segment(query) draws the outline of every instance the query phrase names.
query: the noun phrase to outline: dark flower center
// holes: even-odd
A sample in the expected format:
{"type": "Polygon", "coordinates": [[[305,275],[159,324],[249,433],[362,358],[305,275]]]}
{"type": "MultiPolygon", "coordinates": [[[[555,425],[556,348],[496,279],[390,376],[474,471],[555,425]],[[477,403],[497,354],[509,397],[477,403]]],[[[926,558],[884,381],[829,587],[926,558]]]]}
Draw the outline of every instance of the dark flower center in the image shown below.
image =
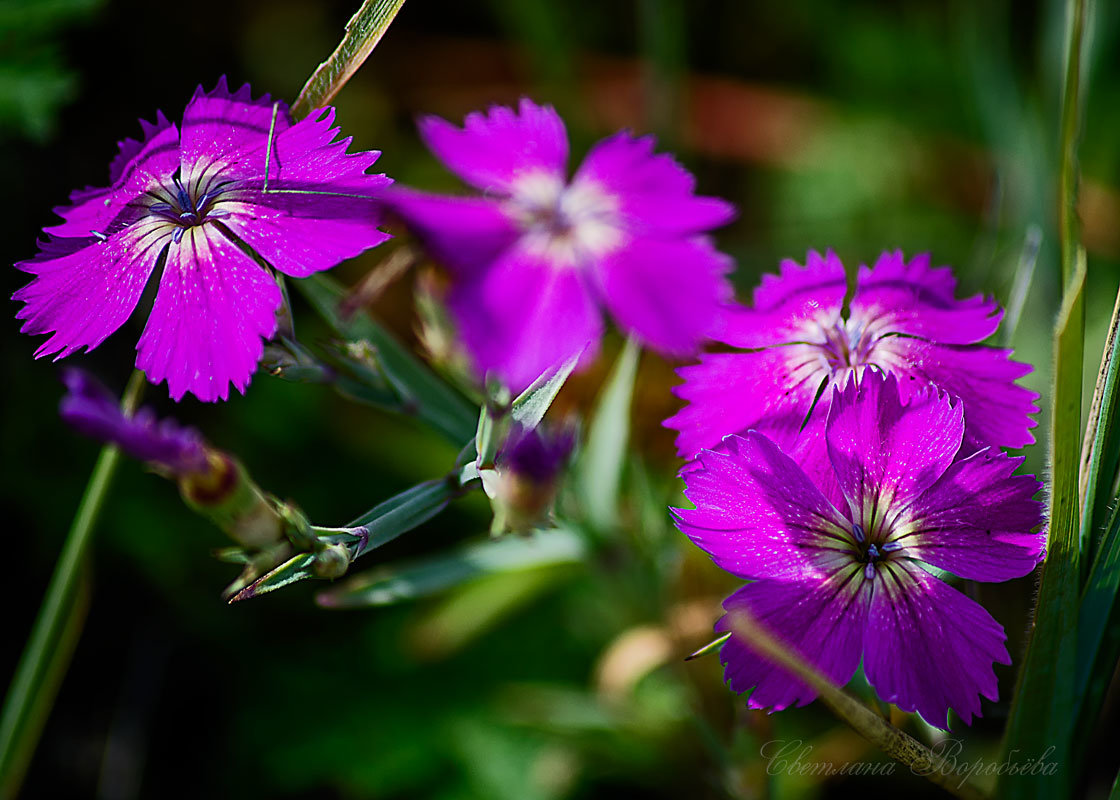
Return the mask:
{"type": "Polygon", "coordinates": [[[217,208],[218,202],[229,182],[212,182],[203,190],[201,186],[184,186],[180,179],[180,175],[177,171],[171,178],[171,183],[154,190],[149,190],[149,194],[155,201],[148,206],[148,211],[175,224],[173,238],[176,243],[180,241],[185,231],[189,228],[201,225],[208,221],[228,216],[228,212],[217,208]]]}
{"type": "Polygon", "coordinates": [[[857,562],[865,564],[864,571],[865,578],[869,580],[874,579],[876,572],[876,563],[889,560],[893,552],[902,549],[902,545],[898,542],[876,543],[869,540],[862,526],[858,523],[852,523],[852,531],[855,542],[854,555],[857,562]]]}

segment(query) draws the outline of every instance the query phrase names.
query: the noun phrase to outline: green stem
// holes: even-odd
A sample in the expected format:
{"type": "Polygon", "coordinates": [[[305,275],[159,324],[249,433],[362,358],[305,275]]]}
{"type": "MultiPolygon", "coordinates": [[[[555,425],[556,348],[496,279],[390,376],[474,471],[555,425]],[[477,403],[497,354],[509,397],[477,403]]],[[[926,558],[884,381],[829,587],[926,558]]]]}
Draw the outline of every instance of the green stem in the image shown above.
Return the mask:
{"type": "MultiPolygon", "coordinates": [[[[116,446],[105,446],[100,453],[64,544],[38,615],[7,694],[0,717],[0,800],[14,798],[18,792],[25,772],[73,649],[64,645],[67,640],[74,642],[80,632],[80,616],[77,630],[73,624],[74,612],[82,607],[76,600],[76,588],[92,533],[108,492],[120,455],[116,446]]],[[[135,411],[145,383],[143,373],[134,370],[122,399],[122,407],[129,416],[135,411]]]]}
{"type": "Polygon", "coordinates": [[[1063,285],[1067,285],[1073,273],[1077,246],[1080,240],[1077,212],[1078,165],[1076,156],[1081,108],[1080,81],[1084,21],[1086,0],[1070,0],[1067,5],[1069,15],[1067,44],[1068,48],[1060,127],[1059,208],[1059,230],[1062,253],[1061,262],[1063,285]]]}

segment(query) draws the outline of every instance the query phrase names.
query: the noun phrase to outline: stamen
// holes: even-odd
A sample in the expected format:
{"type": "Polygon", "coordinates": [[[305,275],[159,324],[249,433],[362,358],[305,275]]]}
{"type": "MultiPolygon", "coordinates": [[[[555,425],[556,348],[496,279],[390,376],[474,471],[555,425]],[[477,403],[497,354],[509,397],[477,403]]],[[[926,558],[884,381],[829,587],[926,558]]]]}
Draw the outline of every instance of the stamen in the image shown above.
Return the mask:
{"type": "Polygon", "coordinates": [[[173,235],[173,242],[177,244],[180,242],[186,229],[182,227],[175,228],[173,235]]]}
{"type": "Polygon", "coordinates": [[[871,560],[874,560],[880,558],[880,554],[879,551],[874,543],[871,543],[868,548],[868,555],[871,560]]]}
{"type": "Polygon", "coordinates": [[[194,206],[191,200],[190,196],[177,177],[175,177],[174,181],[177,191],[178,200],[181,208],[184,209],[194,210],[194,206]]]}
{"type": "Polygon", "coordinates": [[[167,213],[172,211],[172,207],[169,203],[159,202],[161,203],[156,203],[149,206],[149,210],[156,213],[167,213]]]}
{"type": "Polygon", "coordinates": [[[857,523],[853,523],[852,528],[853,533],[858,543],[863,543],[866,539],[866,537],[863,528],[857,523]]]}
{"type": "Polygon", "coordinates": [[[892,541],[885,544],[881,548],[884,553],[894,552],[903,548],[905,546],[900,542],[896,541],[892,541]]]}
{"type": "Polygon", "coordinates": [[[876,574],[876,570],[873,563],[870,562],[865,565],[864,573],[865,579],[869,580],[873,580],[876,574]]]}

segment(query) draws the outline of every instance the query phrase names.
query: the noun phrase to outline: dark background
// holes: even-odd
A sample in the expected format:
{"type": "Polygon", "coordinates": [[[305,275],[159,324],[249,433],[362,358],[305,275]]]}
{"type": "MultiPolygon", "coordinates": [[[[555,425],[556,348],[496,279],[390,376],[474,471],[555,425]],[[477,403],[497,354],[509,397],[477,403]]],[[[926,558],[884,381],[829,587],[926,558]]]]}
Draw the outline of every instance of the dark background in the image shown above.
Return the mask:
{"type": "MultiPolygon", "coordinates": [[[[309,583],[230,608],[219,598],[234,569],[208,556],[223,537],[180,505],[173,487],[130,463],[123,467],[98,529],[88,570],[89,619],[25,784],[26,797],[510,798],[840,796],[855,792],[934,792],[911,776],[823,780],[767,775],[758,749],[766,740],[803,738],[833,762],[877,759],[818,707],[771,716],[749,713],[722,687],[716,658],[683,664],[679,658],[700,643],[731,583],[699,553],[681,546],[665,518],[634,517],[633,531],[602,561],[551,575],[528,588],[496,583],[402,607],[341,614],[317,609],[309,583]],[[660,667],[624,667],[619,689],[603,670],[650,656],[666,629],[675,649],[660,667]]],[[[569,124],[575,158],[618,126],[653,132],[696,173],[702,191],[734,200],[740,218],[716,237],[737,262],[740,296],[780,259],[831,246],[851,269],[889,247],[924,252],[957,269],[963,292],[989,291],[1006,303],[1029,227],[1037,226],[1043,245],[1024,314],[1010,342],[1037,369],[1027,382],[1041,392],[1048,383],[1049,334],[1058,298],[1053,196],[1064,4],[1048,2],[895,2],[616,0],[409,0],[384,42],[336,100],[339,122],[358,148],[384,151],[377,168],[406,183],[442,190],[457,186],[417,141],[412,119],[423,111],[458,119],[469,110],[527,95],[555,104],[569,124]]],[[[335,44],[357,3],[229,0],[176,4],[103,0],[0,3],[0,199],[5,263],[32,257],[37,233],[73,188],[104,184],[116,140],[140,134],[135,118],[162,110],[175,121],[198,83],[210,89],[220,76],[290,100],[335,44]]],[[[164,387],[148,387],[147,402],[200,427],[211,441],[240,455],[263,487],[296,500],[316,523],[340,524],[398,490],[447,470],[456,450],[419,425],[346,402],[327,390],[256,376],[247,395],[216,406],[168,401],[164,387]]],[[[98,448],[59,424],[57,365],[31,359],[38,341],[19,334],[13,302],[3,336],[3,576],[0,580],[0,685],[10,677],[98,448]]],[[[1081,158],[1084,236],[1090,259],[1087,364],[1093,374],[1120,273],[1120,68],[1117,5],[1101,2],[1096,22],[1081,158]]],[[[630,469],[660,508],[678,497],[670,436],[657,424],[674,409],[670,364],[644,357],[635,412],[640,458],[630,469]]],[[[482,536],[490,523],[485,502],[474,496],[380,553],[387,562],[482,536]]],[[[139,314],[92,354],[71,357],[119,390],[129,374],[144,314],[139,314]]],[[[980,589],[1018,656],[1033,582],[980,589]]],[[[995,758],[1006,701],[964,732],[973,757],[995,758]]],[[[409,276],[374,309],[407,338],[414,329],[409,276]]],[[[566,391],[565,407],[586,410],[618,344],[612,338],[604,362],[566,391]]],[[[1116,772],[1116,753],[1106,746],[1090,758],[1090,793],[1116,772]]],[[[375,252],[336,269],[349,282],[377,263],[375,252]]],[[[324,333],[298,303],[297,320],[311,341],[324,333]]],[[[1028,469],[1044,471],[1044,447],[1028,449],[1028,469]]],[[[9,296],[27,277],[10,268],[3,284],[9,296]]],[[[1002,698],[1009,696],[1014,672],[1000,667],[1002,698]]]]}

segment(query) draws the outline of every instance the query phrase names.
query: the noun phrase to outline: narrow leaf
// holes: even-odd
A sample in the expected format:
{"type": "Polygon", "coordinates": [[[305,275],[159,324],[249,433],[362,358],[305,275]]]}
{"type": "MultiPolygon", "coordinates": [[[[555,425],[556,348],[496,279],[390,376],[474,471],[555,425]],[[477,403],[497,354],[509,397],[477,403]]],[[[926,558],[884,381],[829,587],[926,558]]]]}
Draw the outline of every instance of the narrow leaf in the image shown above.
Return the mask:
{"type": "Polygon", "coordinates": [[[436,479],[419,484],[379,504],[350,523],[347,527],[364,526],[369,532],[368,541],[354,554],[356,558],[395,539],[402,534],[415,528],[437,515],[456,494],[458,486],[447,479],[436,479]]]}
{"type": "Polygon", "coordinates": [[[336,49],[325,62],[321,63],[304,86],[291,109],[292,117],[298,120],[329,102],[364,62],[379,42],[403,5],[405,0],[365,0],[359,9],[347,23],[342,40],[336,49]]]}
{"type": "Polygon", "coordinates": [[[583,540],[574,532],[567,529],[555,529],[536,533],[527,538],[509,537],[483,542],[452,553],[396,566],[383,568],[350,580],[340,587],[318,594],[317,603],[329,608],[354,608],[386,605],[430,595],[479,577],[579,561],[584,558],[585,548],[583,540]]]}
{"type": "Polygon", "coordinates": [[[1080,604],[1078,636],[1076,694],[1079,709],[1077,738],[1073,749],[1076,754],[1089,752],[1090,739],[1120,655],[1120,540],[1120,496],[1113,500],[1111,517],[1100,543],[1080,604]]]}
{"type": "Polygon", "coordinates": [[[634,339],[629,339],[617,361],[600,398],[589,432],[587,442],[577,465],[577,481],[583,497],[588,520],[599,530],[608,530],[618,523],[618,497],[622,470],[625,460],[630,424],[630,410],[640,351],[640,347],[634,339]]]}
{"type": "Polygon", "coordinates": [[[402,408],[433,426],[458,446],[475,436],[478,412],[475,407],[410,353],[388,332],[362,310],[348,316],[341,311],[346,294],[344,289],[336,280],[318,273],[310,278],[292,282],[341,336],[351,340],[368,342],[375,350],[381,366],[399,397],[402,408]]]}
{"type": "Polygon", "coordinates": [[[685,657],[684,661],[690,661],[717,651],[733,634],[729,631],[685,657]]]}
{"type": "Polygon", "coordinates": [[[231,604],[259,596],[307,578],[312,577],[311,567],[315,558],[312,553],[300,553],[281,564],[230,596],[227,601],[231,604]]]}
{"type": "Polygon", "coordinates": [[[1080,599],[1078,466],[1084,337],[1084,290],[1086,271],[1084,251],[1079,248],[1075,272],[1064,297],[1055,332],[1054,379],[1051,414],[1050,457],[1052,479],[1048,519],[1049,538],[1035,614],[1035,622],[1017,684],[1004,744],[1005,755],[1016,751],[1024,758],[1038,758],[1053,745],[1053,760],[1058,766],[1051,775],[1003,775],[1000,790],[1010,798],[1066,798],[1071,790],[1070,753],[1078,631],[1078,604],[1080,599]]]}
{"type": "Polygon", "coordinates": [[[1092,557],[1107,513],[1107,500],[1111,496],[1120,465],[1120,457],[1117,452],[1120,440],[1117,429],[1117,407],[1120,403],[1120,395],[1117,388],[1120,369],[1118,330],[1120,323],[1120,291],[1119,289],[1102,355],[1101,362],[1083,442],[1080,481],[1080,491],[1082,515],[1081,540],[1082,546],[1092,557]]]}
{"type": "Polygon", "coordinates": [[[511,415],[514,422],[519,423],[525,428],[532,429],[539,425],[564,384],[578,363],[583,353],[583,349],[566,361],[549,369],[543,373],[512,402],[511,415]]]}

